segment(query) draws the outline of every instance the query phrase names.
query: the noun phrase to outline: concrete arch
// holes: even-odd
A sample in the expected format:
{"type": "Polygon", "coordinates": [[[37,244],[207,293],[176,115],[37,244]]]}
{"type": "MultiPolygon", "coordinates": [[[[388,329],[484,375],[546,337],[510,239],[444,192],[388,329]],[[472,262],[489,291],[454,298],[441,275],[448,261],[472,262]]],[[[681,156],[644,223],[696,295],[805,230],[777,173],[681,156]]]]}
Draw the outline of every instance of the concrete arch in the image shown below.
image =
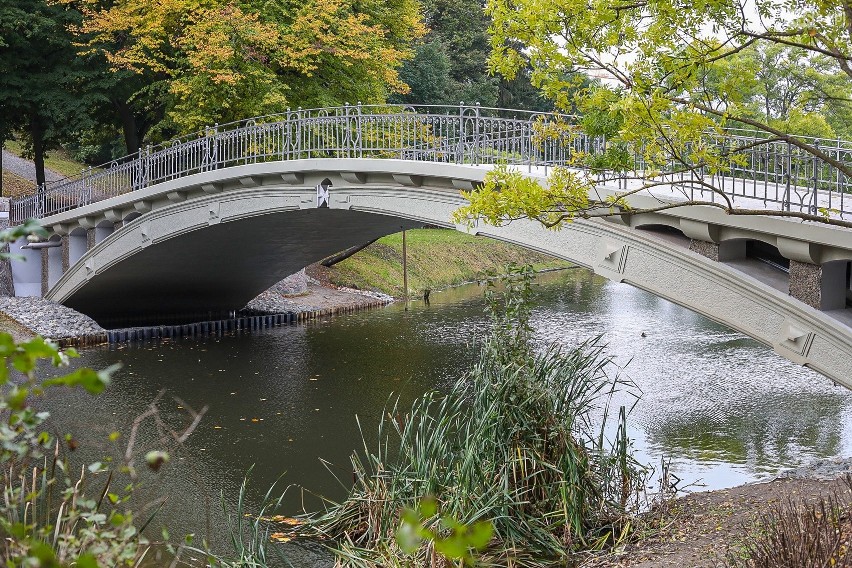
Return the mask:
{"type": "MultiPolygon", "coordinates": [[[[422,224],[450,227],[449,216],[463,202],[458,190],[470,190],[482,181],[488,169],[454,164],[367,159],[317,159],[251,164],[187,176],[43,219],[56,234],[79,239],[81,230],[97,226],[104,219],[116,222],[136,218],[88,249],[62,276],[45,296],[106,320],[125,309],[142,316],[180,310],[189,318],[237,308],[276,280],[325,255],[402,228],[422,224]],[[332,183],[327,209],[317,209],[317,185],[326,180],[332,183]]],[[[825,262],[848,255],[848,232],[765,218],[731,219],[714,210],[694,207],[646,216],[623,216],[610,220],[578,221],[555,233],[529,221],[516,221],[504,227],[476,226],[475,233],[545,252],[586,267],[613,280],[626,282],[712,318],[771,346],[784,357],[809,366],[852,389],[852,328],[729,265],[692,252],[682,243],[633,229],[630,225],[659,224],[674,226],[694,242],[699,239],[713,246],[721,241],[775,235],[778,248],[800,258],[818,258],[825,262]]]]}
{"type": "MultiPolygon", "coordinates": [[[[78,219],[121,218],[131,209],[143,214],[90,249],[50,290],[46,296],[104,320],[125,310],[156,319],[157,313],[182,309],[197,315],[238,308],[274,281],[326,255],[403,228],[424,224],[450,227],[449,216],[463,201],[457,190],[475,187],[486,171],[475,167],[382,160],[315,160],[305,165],[266,163],[199,174],[117,198],[79,212],[47,219],[45,223],[61,234],[73,233],[78,219]],[[327,208],[317,209],[317,184],[327,178],[332,184],[327,208]]],[[[617,223],[591,219],[574,223],[554,233],[531,221],[516,221],[502,227],[478,226],[473,232],[561,257],[617,281],[626,282],[712,318],[773,347],[782,356],[815,369],[852,389],[852,330],[820,312],[723,263],[712,261],[677,244],[617,223]]],[[[701,223],[687,219],[690,231],[699,231],[701,223]]]]}

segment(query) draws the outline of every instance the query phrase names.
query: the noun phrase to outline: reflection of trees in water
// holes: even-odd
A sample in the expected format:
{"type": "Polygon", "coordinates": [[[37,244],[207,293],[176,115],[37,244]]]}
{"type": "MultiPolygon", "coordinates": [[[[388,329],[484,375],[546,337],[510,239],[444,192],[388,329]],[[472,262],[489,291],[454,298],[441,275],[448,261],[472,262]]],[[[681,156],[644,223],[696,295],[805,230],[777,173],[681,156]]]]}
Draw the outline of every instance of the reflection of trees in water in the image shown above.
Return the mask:
{"type": "Polygon", "coordinates": [[[835,456],[840,451],[844,431],[843,414],[848,404],[848,398],[831,394],[819,395],[765,394],[753,393],[748,399],[717,406],[686,410],[677,407],[659,408],[646,428],[647,442],[665,456],[707,462],[717,461],[752,465],[761,468],[793,465],[810,456],[835,456]]]}
{"type": "Polygon", "coordinates": [[[582,268],[575,268],[541,275],[536,280],[536,284],[541,284],[541,287],[535,286],[542,298],[536,298],[536,302],[543,300],[547,301],[548,309],[586,310],[588,306],[592,305],[602,299],[606,293],[604,285],[607,279],[596,275],[592,271],[582,268]]]}

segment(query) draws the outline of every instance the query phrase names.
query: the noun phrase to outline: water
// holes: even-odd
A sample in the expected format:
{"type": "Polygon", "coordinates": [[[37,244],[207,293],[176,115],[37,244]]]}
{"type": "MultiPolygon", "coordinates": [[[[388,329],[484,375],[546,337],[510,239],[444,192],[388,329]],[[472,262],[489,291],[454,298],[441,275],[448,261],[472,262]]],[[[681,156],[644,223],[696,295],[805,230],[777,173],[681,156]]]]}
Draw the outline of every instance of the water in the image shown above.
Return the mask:
{"type": "MultiPolygon", "coordinates": [[[[357,419],[370,442],[384,408],[398,398],[402,406],[429,389],[445,390],[470,365],[472,344],[486,327],[481,287],[473,285],[433,295],[430,307],[415,302],[407,312],[399,305],[303,325],[223,338],[85,350],[81,363],[100,369],[119,360],[124,366],[109,389],[97,398],[74,392],[51,398],[55,432],[75,432],[82,458],[124,453],[132,421],[164,390],[160,405],[162,420],[176,427],[186,420],[186,407],[209,407],[199,426],[160,474],[144,476],[136,503],[149,504],[163,494],[170,498],[154,524],[168,524],[173,534],[195,532],[222,548],[225,535],[221,498],[230,510],[245,472],[253,465],[250,494],[253,504],[280,475],[282,487],[291,483],[331,498],[341,498],[352,478],[347,456],[362,443],[357,419]],[[124,433],[114,445],[106,440],[112,430],[124,433]]],[[[600,335],[642,394],[630,415],[631,434],[639,460],[654,466],[665,458],[684,486],[715,488],[735,486],[820,457],[852,454],[852,394],[814,372],[781,359],[768,348],[699,315],[627,285],[608,282],[580,269],[541,276],[537,281],[533,322],[539,337],[567,346],[600,335]]],[[[159,445],[152,420],[142,423],[135,456],[159,445]]],[[[305,502],[310,509],[318,505],[316,498],[292,488],[284,506],[292,514],[305,502]]],[[[621,402],[632,405],[634,398],[622,393],[621,402]]]]}

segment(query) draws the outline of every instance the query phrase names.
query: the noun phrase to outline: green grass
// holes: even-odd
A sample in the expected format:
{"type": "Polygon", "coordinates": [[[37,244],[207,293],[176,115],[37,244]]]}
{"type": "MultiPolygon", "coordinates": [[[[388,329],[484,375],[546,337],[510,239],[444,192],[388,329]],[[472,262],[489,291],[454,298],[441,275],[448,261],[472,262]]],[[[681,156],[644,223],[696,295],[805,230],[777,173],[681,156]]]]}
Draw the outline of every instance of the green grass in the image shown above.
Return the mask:
{"type": "MultiPolygon", "coordinates": [[[[80,174],[81,170],[89,169],[86,164],[74,160],[63,150],[60,149],[48,151],[45,160],[45,167],[67,177],[80,174]]],[[[21,143],[17,141],[6,141],[4,147],[7,150],[19,156],[24,152],[21,143]]]]}
{"type": "MultiPolygon", "coordinates": [[[[438,229],[418,229],[407,231],[407,247],[409,291],[410,295],[421,295],[424,289],[438,290],[466,282],[484,279],[499,273],[510,263],[531,264],[535,270],[540,270],[570,267],[570,263],[514,245],[483,237],[478,237],[452,230],[438,229]]],[[[384,237],[357,254],[333,266],[329,273],[329,279],[337,285],[382,292],[396,296],[403,296],[402,251],[402,234],[398,233],[384,237]]]]}

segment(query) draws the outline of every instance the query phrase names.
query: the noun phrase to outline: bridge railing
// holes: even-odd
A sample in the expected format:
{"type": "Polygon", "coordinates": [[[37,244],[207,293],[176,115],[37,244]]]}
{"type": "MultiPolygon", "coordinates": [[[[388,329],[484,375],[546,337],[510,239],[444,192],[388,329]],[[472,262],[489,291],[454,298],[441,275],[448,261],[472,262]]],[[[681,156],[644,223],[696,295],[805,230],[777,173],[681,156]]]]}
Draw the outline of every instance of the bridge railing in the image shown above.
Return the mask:
{"type": "MultiPolygon", "coordinates": [[[[12,222],[51,215],[195,173],[253,163],[308,158],[386,158],[466,164],[510,163],[535,168],[569,163],[578,154],[599,154],[607,148],[607,140],[585,136],[571,116],[460,105],[456,106],[348,105],[334,108],[298,110],[211,127],[188,136],[153,147],[149,146],[133,155],[39,188],[36,194],[11,201],[12,222]]],[[[713,143],[725,148],[742,147],[725,172],[711,175],[711,181],[732,197],[759,200],[763,205],[812,212],[825,208],[837,210],[840,216],[852,215],[852,185],[839,169],[786,142],[760,138],[759,133],[731,130],[724,136],[714,135],[713,143]]],[[[841,161],[852,164],[852,142],[802,139],[841,161]]],[[[671,179],[694,198],[701,188],[686,182],[695,172],[671,179]]],[[[636,156],[636,170],[644,169],[641,156],[636,156]]],[[[705,192],[704,198],[718,199],[713,192],[705,192]]]]}

